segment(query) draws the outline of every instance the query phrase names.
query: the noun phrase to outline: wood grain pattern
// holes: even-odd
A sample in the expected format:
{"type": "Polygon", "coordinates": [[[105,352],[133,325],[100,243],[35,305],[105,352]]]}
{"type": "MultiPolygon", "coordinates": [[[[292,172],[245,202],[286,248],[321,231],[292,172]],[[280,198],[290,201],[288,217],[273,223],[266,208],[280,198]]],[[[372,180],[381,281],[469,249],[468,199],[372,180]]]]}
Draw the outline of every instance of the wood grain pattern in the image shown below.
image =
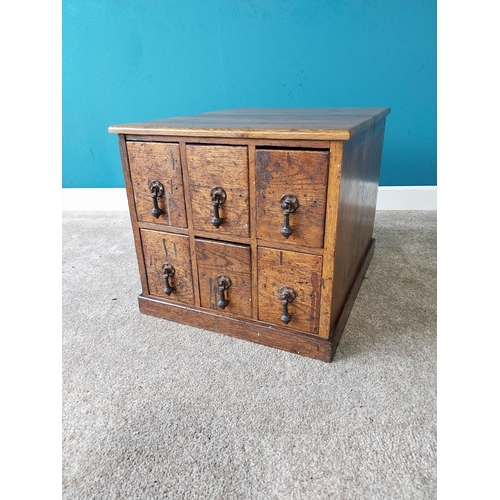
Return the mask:
{"type": "Polygon", "coordinates": [[[187,236],[180,235],[157,231],[141,230],[140,232],[143,246],[144,260],[148,280],[149,290],[149,294],[160,298],[183,302],[189,304],[194,304],[194,297],[189,244],[189,240],[187,236]],[[170,281],[173,291],[168,297],[164,292],[165,282],[162,272],[162,264],[166,262],[171,263],[175,269],[175,274],[170,281]]]}
{"type": "Polygon", "coordinates": [[[239,245],[196,239],[195,244],[197,258],[200,287],[201,306],[207,308],[248,318],[252,317],[251,253],[249,246],[239,245]],[[219,296],[217,289],[217,276],[221,273],[228,276],[232,283],[226,294],[228,304],[223,310],[217,307],[219,296]]]}
{"type": "Polygon", "coordinates": [[[305,332],[318,334],[319,330],[319,323],[321,292],[322,257],[317,255],[303,254],[291,251],[285,251],[260,247],[258,251],[259,299],[259,319],[280,326],[284,326],[280,321],[282,309],[278,291],[281,286],[291,286],[297,295],[296,299],[287,307],[292,318],[288,327],[305,332]]]}
{"type": "MultiPolygon", "coordinates": [[[[188,195],[189,191],[189,186],[188,175],[183,175],[183,184],[186,195],[185,204],[186,202],[187,217],[189,232],[188,236],[189,240],[190,255],[191,261],[191,269],[193,278],[195,302],[196,306],[200,306],[200,300],[199,281],[195,247],[193,215],[190,196],[188,195]]],[[[187,165],[186,144],[182,139],[179,143],[180,152],[182,165],[187,165]]],[[[187,171],[186,166],[184,171],[187,171]]]]}
{"type": "Polygon", "coordinates": [[[181,303],[167,304],[155,298],[143,295],[138,298],[140,311],[145,314],[183,323],[264,345],[326,362],[332,361],[360,287],[373,255],[375,242],[373,239],[362,261],[358,272],[347,297],[342,307],[341,312],[330,338],[292,332],[278,325],[272,328],[266,323],[254,320],[245,321],[229,316],[223,316],[212,310],[203,310],[182,305],[181,303]]]}
{"type": "Polygon", "coordinates": [[[326,212],[324,246],[324,252],[322,276],[321,310],[319,336],[329,337],[332,327],[332,309],[333,283],[335,264],[335,253],[337,237],[337,225],[338,207],[341,176],[343,145],[343,141],[332,141],[330,149],[330,160],[328,182],[328,194],[326,212]]]}
{"type": "Polygon", "coordinates": [[[339,193],[333,285],[331,325],[334,324],[356,275],[360,263],[372,240],[377,196],[385,121],[384,118],[360,134],[354,139],[343,144],[341,181],[339,193]]]}
{"type": "Polygon", "coordinates": [[[187,165],[189,176],[189,193],[193,218],[194,229],[209,232],[215,235],[232,235],[249,237],[249,205],[248,182],[248,161],[247,148],[239,146],[224,146],[194,145],[186,144],[187,165]],[[212,225],[213,209],[210,192],[213,188],[220,186],[225,190],[227,197],[225,202],[220,209],[220,215],[223,220],[222,224],[218,229],[212,225]]]}
{"type": "Polygon", "coordinates": [[[329,151],[257,149],[255,153],[256,174],[257,230],[257,239],[264,241],[271,241],[309,247],[323,247],[329,151]],[[294,232],[285,240],[280,231],[284,221],[284,217],[280,203],[281,197],[286,193],[295,195],[299,202],[299,206],[295,212],[290,215],[290,225],[294,232]]]}
{"type": "Polygon", "coordinates": [[[187,227],[184,199],[184,192],[179,148],[178,144],[147,142],[127,142],[127,149],[138,221],[147,222],[163,225],[174,226],[185,228],[187,227]],[[148,183],[151,179],[160,181],[164,188],[164,194],[159,202],[159,207],[163,212],[157,219],[151,214],[152,204],[151,194],[148,183]]]}
{"type": "Polygon", "coordinates": [[[207,329],[329,362],[334,354],[372,256],[374,247],[373,230],[385,121],[389,108],[242,109],[111,127],[110,132],[119,132],[119,144],[143,291],[139,298],[140,312],[207,329]],[[171,189],[168,193],[170,211],[157,220],[150,216],[152,202],[147,184],[153,175],[164,175],[163,185],[176,185],[182,204],[172,205],[171,189]],[[285,193],[297,196],[300,207],[290,216],[291,236],[287,239],[280,233],[284,220],[280,200],[285,193]],[[224,187],[227,195],[226,203],[221,206],[220,214],[225,220],[218,230],[210,223],[214,214],[210,192],[216,186],[224,187]],[[292,320],[286,324],[280,318],[284,312],[278,290],[283,286],[292,287],[297,297],[287,305],[292,320]],[[223,297],[229,300],[225,309],[216,306],[220,297],[216,281],[219,274],[226,274],[233,282],[223,297]],[[164,292],[165,282],[161,267],[164,262],[170,262],[177,270],[170,282],[174,290],[168,297],[164,292]],[[140,192],[139,184],[147,188],[140,192]]]}
{"type": "Polygon", "coordinates": [[[288,331],[278,326],[270,328],[268,324],[253,320],[243,320],[234,316],[222,315],[212,310],[185,306],[180,303],[166,303],[157,298],[141,295],[138,300],[141,313],[185,324],[253,342],[326,362],[331,362],[333,357],[332,345],[330,340],[317,336],[288,331]]]}
{"type": "Polygon", "coordinates": [[[277,139],[281,138],[301,140],[348,140],[371,124],[383,118],[390,112],[390,108],[237,108],[184,117],[175,117],[152,121],[112,126],[108,129],[110,133],[162,135],[175,135],[187,137],[231,137],[236,138],[277,139]]]}
{"type": "Polygon", "coordinates": [[[252,318],[257,319],[258,317],[258,263],[257,258],[258,242],[256,234],[257,220],[256,210],[252,207],[256,207],[256,184],[255,149],[255,145],[252,143],[248,145],[249,173],[249,183],[250,213],[251,258],[252,286],[252,318]]]}
{"type": "Polygon", "coordinates": [[[142,249],[142,244],[138,225],[136,207],[134,197],[133,186],[128,158],[126,137],[120,134],[118,137],[119,148],[128,202],[131,224],[133,232],[137,259],[142,289],[143,293],[149,293],[146,270],[145,268],[142,249]]]}
{"type": "MultiPolygon", "coordinates": [[[[328,149],[330,145],[331,141],[327,140],[306,140],[284,139],[267,139],[263,138],[257,139],[245,138],[225,137],[222,142],[220,137],[210,137],[204,136],[202,137],[189,137],[189,144],[212,144],[219,145],[222,143],[225,145],[235,145],[246,146],[250,145],[262,147],[304,148],[309,149],[328,149]]],[[[179,142],[186,141],[186,136],[165,135],[131,134],[125,135],[127,141],[179,142]]]]}

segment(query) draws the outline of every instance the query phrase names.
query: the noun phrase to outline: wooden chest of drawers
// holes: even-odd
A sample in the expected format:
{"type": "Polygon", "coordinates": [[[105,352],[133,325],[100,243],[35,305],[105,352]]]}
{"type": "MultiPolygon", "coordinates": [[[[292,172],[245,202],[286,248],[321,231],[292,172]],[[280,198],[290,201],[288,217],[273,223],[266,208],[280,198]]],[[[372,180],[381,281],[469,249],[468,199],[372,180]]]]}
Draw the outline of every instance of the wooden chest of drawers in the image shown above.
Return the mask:
{"type": "Polygon", "coordinates": [[[142,285],[139,301],[140,312],[331,362],[374,250],[373,228],[385,123],[389,108],[279,108],[275,109],[234,109],[155,121],[111,126],[109,132],[118,134],[120,150],[142,285]]]}

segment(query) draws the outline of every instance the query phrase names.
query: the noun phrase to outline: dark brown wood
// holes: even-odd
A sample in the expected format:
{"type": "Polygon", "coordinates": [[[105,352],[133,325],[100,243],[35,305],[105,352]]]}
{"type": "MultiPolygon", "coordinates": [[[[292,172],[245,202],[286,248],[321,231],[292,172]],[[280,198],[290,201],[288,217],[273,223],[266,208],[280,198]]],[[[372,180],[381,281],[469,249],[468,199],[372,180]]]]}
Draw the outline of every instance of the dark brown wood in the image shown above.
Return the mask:
{"type": "Polygon", "coordinates": [[[340,313],[335,324],[330,334],[330,340],[332,344],[332,355],[334,355],[347,323],[348,319],[365,276],[374,253],[375,245],[375,239],[371,239],[370,243],[358,269],[356,276],[349,290],[346,298],[340,310],[340,313]]]}
{"type": "Polygon", "coordinates": [[[269,241],[278,242],[284,242],[283,228],[286,223],[284,216],[283,197],[288,195],[287,200],[295,199],[299,203],[295,211],[290,211],[289,222],[292,230],[286,239],[287,243],[309,247],[323,247],[326,195],[329,151],[289,150],[278,150],[257,149],[255,155],[256,168],[257,238],[263,242],[269,241]]]}
{"type": "MultiPolygon", "coordinates": [[[[309,140],[283,139],[267,139],[263,138],[257,139],[253,139],[249,138],[241,139],[229,137],[220,138],[205,136],[203,137],[189,137],[188,142],[192,144],[240,145],[245,146],[273,147],[319,149],[328,149],[330,145],[330,141],[325,140],[321,141],[309,140]]],[[[127,134],[125,137],[127,141],[158,142],[181,142],[187,140],[186,136],[158,135],[145,135],[127,134]]]]}
{"type": "Polygon", "coordinates": [[[185,117],[176,117],[132,124],[109,126],[109,132],[126,134],[175,135],[187,137],[225,137],[265,139],[330,140],[348,140],[365,128],[385,117],[390,112],[389,108],[239,108],[228,110],[224,110],[185,117]]]}
{"type": "Polygon", "coordinates": [[[282,306],[279,290],[283,285],[294,289],[297,297],[287,306],[292,319],[287,326],[293,329],[309,333],[319,333],[319,315],[320,307],[322,256],[298,253],[291,251],[283,251],[274,249],[259,247],[258,252],[259,298],[259,319],[277,325],[281,324],[282,306]]]}
{"type": "Polygon", "coordinates": [[[138,218],[134,196],[134,192],[127,152],[127,143],[124,136],[120,134],[118,137],[120,155],[125,183],[131,223],[133,231],[135,248],[137,257],[138,266],[141,282],[142,289],[143,293],[148,294],[149,292],[146,270],[144,262],[144,258],[142,250],[142,245],[138,223],[138,218]]]}
{"type": "MultiPolygon", "coordinates": [[[[191,264],[191,268],[193,280],[195,303],[196,306],[200,306],[201,301],[200,296],[198,270],[197,265],[195,245],[194,225],[193,218],[193,213],[190,196],[186,195],[185,201],[187,213],[187,217],[189,232],[188,236],[189,241],[191,264]]],[[[181,159],[183,165],[186,167],[187,163],[186,144],[182,139],[179,143],[181,159]]],[[[184,191],[187,195],[189,192],[189,184],[188,175],[183,175],[183,181],[184,191]]],[[[184,167],[186,172],[188,168],[184,167]]]]}
{"type": "Polygon", "coordinates": [[[226,146],[192,145],[186,144],[187,167],[189,176],[189,194],[193,219],[194,229],[211,232],[214,236],[229,235],[234,235],[242,237],[249,237],[248,171],[248,161],[247,148],[239,146],[226,146]],[[227,194],[224,203],[220,205],[219,214],[223,221],[219,227],[214,227],[212,220],[214,216],[211,193],[213,189],[219,187],[227,194]]]}
{"type": "Polygon", "coordinates": [[[336,236],[334,255],[333,285],[331,323],[337,318],[341,307],[355,278],[360,263],[373,235],[373,230],[376,206],[385,119],[367,128],[350,141],[344,142],[343,147],[340,188],[339,193],[336,236]]]}
{"type": "Polygon", "coordinates": [[[194,299],[193,284],[190,261],[189,238],[186,236],[157,231],[140,230],[148,282],[149,294],[159,297],[175,300],[194,305],[194,299]],[[165,293],[165,285],[164,264],[168,264],[174,268],[175,272],[170,278],[169,283],[173,290],[170,294],[165,293]]]}
{"type": "Polygon", "coordinates": [[[373,229],[385,120],[389,108],[359,109],[239,109],[110,128],[110,132],[120,132],[119,143],[143,291],[138,301],[142,312],[327,361],[332,359],[374,251],[373,229]],[[184,203],[176,213],[180,214],[184,205],[184,219],[167,215],[163,198],[170,185],[177,185],[184,203]],[[176,177],[165,171],[173,161],[176,177]]]}
{"type": "Polygon", "coordinates": [[[254,320],[242,320],[236,317],[224,315],[209,309],[204,309],[185,306],[179,303],[168,304],[153,297],[141,295],[138,299],[141,313],[204,329],[275,348],[293,353],[331,363],[333,355],[331,342],[327,339],[316,336],[298,333],[294,333],[278,327],[254,320]]]}
{"type": "Polygon", "coordinates": [[[200,287],[201,306],[210,309],[219,310],[217,303],[219,299],[217,279],[218,275],[223,274],[230,278],[231,284],[225,295],[228,301],[227,306],[223,308],[224,312],[233,314],[241,317],[252,318],[251,263],[251,254],[249,246],[237,245],[223,242],[195,239],[200,287]]]}
{"type": "MultiPolygon", "coordinates": [[[[189,234],[189,232],[188,228],[180,228],[172,226],[168,228],[168,232],[171,233],[187,235],[189,234]]],[[[137,225],[139,228],[144,229],[158,230],[159,228],[157,224],[152,223],[138,222],[137,225]]]]}
{"type": "Polygon", "coordinates": [[[127,149],[138,221],[186,228],[187,226],[179,147],[178,144],[146,142],[127,142],[127,149]],[[161,195],[158,199],[160,214],[157,218],[151,213],[153,204],[151,186],[155,184],[161,186],[161,195]]]}
{"type": "Polygon", "coordinates": [[[372,239],[359,268],[356,277],[342,306],[340,315],[329,338],[291,332],[284,328],[256,320],[244,321],[234,317],[221,315],[206,309],[183,306],[182,304],[168,304],[163,301],[144,295],[138,297],[140,312],[145,314],[187,324],[199,328],[206,329],[233,337],[242,339],[326,362],[332,361],[356,298],[374,253],[375,240],[372,239]]]}

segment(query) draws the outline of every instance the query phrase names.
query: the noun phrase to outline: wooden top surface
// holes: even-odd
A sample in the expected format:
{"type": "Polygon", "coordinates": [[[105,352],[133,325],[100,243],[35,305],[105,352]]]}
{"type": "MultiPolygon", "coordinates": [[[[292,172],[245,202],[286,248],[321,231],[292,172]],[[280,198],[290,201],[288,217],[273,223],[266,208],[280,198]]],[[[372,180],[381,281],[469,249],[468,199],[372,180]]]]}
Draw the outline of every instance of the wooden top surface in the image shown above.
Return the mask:
{"type": "Polygon", "coordinates": [[[107,130],[111,133],[139,135],[163,135],[172,136],[250,138],[324,140],[349,140],[351,136],[390,114],[390,108],[237,108],[188,116],[112,126],[107,130]]]}

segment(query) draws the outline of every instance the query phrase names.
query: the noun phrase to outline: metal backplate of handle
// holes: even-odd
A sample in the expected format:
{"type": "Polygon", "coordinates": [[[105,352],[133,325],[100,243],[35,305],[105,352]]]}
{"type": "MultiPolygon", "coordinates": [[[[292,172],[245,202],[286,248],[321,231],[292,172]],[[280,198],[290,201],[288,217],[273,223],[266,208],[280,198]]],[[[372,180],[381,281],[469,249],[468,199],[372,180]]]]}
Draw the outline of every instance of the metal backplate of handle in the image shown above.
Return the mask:
{"type": "Polygon", "coordinates": [[[292,234],[293,230],[289,223],[289,219],[290,215],[296,211],[299,206],[298,200],[296,196],[292,194],[284,194],[280,201],[280,205],[284,216],[284,220],[283,227],[279,230],[283,237],[288,238],[292,234]]]}
{"type": "Polygon", "coordinates": [[[152,217],[158,218],[162,214],[162,210],[159,208],[158,203],[163,195],[164,193],[164,187],[159,180],[152,180],[148,182],[148,186],[150,191],[150,195],[152,198],[153,206],[151,211],[152,217]]]}
{"type": "Polygon", "coordinates": [[[223,309],[227,306],[229,302],[227,297],[227,293],[226,291],[230,288],[232,284],[231,279],[227,276],[223,274],[219,274],[217,277],[217,283],[219,295],[219,299],[217,305],[219,308],[223,309]]]}
{"type": "Polygon", "coordinates": [[[173,291],[172,285],[170,281],[170,279],[174,276],[175,272],[175,269],[173,265],[167,262],[166,262],[162,264],[162,274],[165,281],[165,284],[164,293],[169,296],[173,291]]]}
{"type": "Polygon", "coordinates": [[[292,287],[286,286],[282,286],[278,291],[282,306],[282,315],[280,319],[283,323],[287,324],[293,319],[289,313],[288,308],[288,304],[292,302],[296,297],[296,293],[292,287]]]}
{"type": "Polygon", "coordinates": [[[213,210],[213,218],[210,220],[214,227],[219,228],[223,221],[224,220],[220,217],[219,210],[221,206],[226,200],[226,192],[222,187],[218,186],[212,189],[210,193],[212,202],[213,210]]]}

